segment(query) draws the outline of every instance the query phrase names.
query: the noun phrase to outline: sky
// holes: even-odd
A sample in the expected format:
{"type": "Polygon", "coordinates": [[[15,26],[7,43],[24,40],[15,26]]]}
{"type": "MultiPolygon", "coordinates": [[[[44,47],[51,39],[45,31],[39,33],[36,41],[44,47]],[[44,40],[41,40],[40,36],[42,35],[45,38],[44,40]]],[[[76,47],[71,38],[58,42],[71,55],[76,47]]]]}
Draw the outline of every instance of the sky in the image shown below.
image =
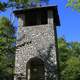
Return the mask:
{"type": "MultiPolygon", "coordinates": [[[[67,0],[49,0],[49,4],[51,5],[55,5],[55,3],[58,7],[58,11],[60,19],[60,23],[61,25],[57,27],[57,31],[58,37],[63,37],[67,40],[66,41],[72,42],[70,41],[76,41],[80,42],[80,13],[78,13],[78,12],[74,10],[74,11],[70,8],[66,8],[65,6],[67,2],[67,0]]],[[[5,16],[9,18],[10,20],[10,17],[9,17],[11,14],[10,15],[11,11],[9,8],[5,13],[1,12],[0,11],[0,16],[5,16]]],[[[17,23],[15,19],[15,24],[13,25],[17,25],[17,23]]],[[[7,0],[0,0],[1,1],[6,1],[7,3],[7,0]]],[[[11,20],[15,18],[13,16],[11,20]]]]}
{"type": "Polygon", "coordinates": [[[57,29],[58,37],[59,37],[63,36],[66,40],[71,42],[72,41],[76,41],[80,42],[80,13],[74,10],[74,11],[70,8],[66,8],[65,6],[67,2],[67,0],[50,0],[49,3],[51,4],[56,3],[58,7],[58,11],[60,19],[61,26],[57,27],[57,29]]]}

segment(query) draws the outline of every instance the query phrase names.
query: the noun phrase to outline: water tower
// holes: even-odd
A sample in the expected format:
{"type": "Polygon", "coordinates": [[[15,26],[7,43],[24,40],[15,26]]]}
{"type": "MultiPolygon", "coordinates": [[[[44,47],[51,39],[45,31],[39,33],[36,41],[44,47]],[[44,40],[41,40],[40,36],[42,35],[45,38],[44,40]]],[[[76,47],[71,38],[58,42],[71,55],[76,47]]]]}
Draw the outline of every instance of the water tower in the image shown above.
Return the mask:
{"type": "Polygon", "coordinates": [[[16,48],[17,46],[16,50],[15,61],[15,71],[14,80],[58,80],[58,61],[57,44],[57,38],[56,29],[57,27],[55,26],[60,26],[59,16],[58,15],[57,6],[47,6],[45,7],[35,7],[24,9],[14,11],[15,16],[18,18],[19,24],[17,35],[16,48]]]}

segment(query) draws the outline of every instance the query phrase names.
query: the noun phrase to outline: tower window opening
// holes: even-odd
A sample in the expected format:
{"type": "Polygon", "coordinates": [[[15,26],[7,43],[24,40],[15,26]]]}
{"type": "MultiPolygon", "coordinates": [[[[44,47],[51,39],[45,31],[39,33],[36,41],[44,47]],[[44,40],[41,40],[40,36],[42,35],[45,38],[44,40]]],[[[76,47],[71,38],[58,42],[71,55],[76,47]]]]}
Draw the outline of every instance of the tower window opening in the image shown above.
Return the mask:
{"type": "Polygon", "coordinates": [[[48,24],[47,17],[47,11],[37,11],[39,12],[35,11],[34,12],[30,12],[25,14],[25,26],[29,26],[40,25],[48,24]]]}

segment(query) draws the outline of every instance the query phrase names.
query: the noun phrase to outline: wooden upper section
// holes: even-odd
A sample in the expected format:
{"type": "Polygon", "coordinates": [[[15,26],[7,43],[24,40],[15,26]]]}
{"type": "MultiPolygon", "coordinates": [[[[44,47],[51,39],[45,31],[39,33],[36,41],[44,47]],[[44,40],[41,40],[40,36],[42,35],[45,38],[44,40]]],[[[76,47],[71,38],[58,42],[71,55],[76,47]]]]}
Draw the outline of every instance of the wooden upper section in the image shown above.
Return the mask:
{"type": "MultiPolygon", "coordinates": [[[[59,20],[58,9],[57,9],[57,6],[45,6],[45,7],[31,7],[31,8],[27,8],[27,9],[19,9],[19,10],[16,10],[12,12],[18,17],[20,17],[20,15],[22,15],[23,14],[24,15],[24,14],[27,14],[27,16],[33,15],[35,12],[36,14],[40,14],[41,13],[42,14],[42,12],[45,14],[45,12],[52,11],[53,12],[53,21],[54,21],[54,24],[55,26],[60,26],[60,20],[59,20]],[[32,13],[32,14],[29,13],[32,13]],[[30,15],[29,14],[30,14],[30,15]]],[[[35,19],[34,19],[35,20],[35,19]]]]}

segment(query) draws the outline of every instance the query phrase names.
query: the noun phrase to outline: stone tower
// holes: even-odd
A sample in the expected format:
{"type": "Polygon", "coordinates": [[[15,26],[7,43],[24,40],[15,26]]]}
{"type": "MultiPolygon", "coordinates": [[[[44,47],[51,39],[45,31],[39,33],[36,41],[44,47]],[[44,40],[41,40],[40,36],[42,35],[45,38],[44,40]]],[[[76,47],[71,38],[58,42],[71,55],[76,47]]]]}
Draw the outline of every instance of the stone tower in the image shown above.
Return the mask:
{"type": "Polygon", "coordinates": [[[42,7],[30,8],[19,10],[14,11],[14,13],[17,17],[19,22],[19,25],[17,35],[16,49],[15,62],[15,71],[14,80],[58,80],[58,71],[57,62],[58,64],[57,57],[57,46],[56,42],[57,38],[56,33],[56,26],[58,26],[60,25],[58,13],[57,8],[57,6],[48,6],[46,7],[42,7]]]}

